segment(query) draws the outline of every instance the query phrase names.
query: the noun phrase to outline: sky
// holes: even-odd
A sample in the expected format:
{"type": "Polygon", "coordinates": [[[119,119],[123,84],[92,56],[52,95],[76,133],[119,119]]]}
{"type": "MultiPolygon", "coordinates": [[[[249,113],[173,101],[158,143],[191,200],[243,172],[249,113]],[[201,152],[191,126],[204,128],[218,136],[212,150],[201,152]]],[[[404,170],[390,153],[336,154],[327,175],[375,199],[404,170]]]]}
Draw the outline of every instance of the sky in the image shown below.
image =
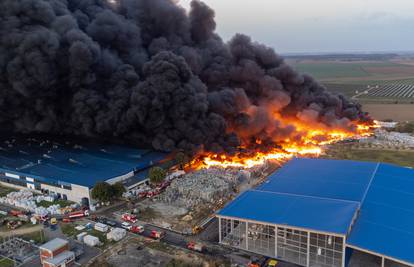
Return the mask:
{"type": "MultiPolygon", "coordinates": [[[[414,51],[414,0],[202,0],[216,11],[217,32],[226,40],[230,39],[235,33],[244,33],[250,35],[255,40],[275,48],[280,53],[318,53],[341,52],[380,52],[403,51],[414,51]]],[[[179,4],[188,9],[192,0],[177,0],[179,4]]]]}

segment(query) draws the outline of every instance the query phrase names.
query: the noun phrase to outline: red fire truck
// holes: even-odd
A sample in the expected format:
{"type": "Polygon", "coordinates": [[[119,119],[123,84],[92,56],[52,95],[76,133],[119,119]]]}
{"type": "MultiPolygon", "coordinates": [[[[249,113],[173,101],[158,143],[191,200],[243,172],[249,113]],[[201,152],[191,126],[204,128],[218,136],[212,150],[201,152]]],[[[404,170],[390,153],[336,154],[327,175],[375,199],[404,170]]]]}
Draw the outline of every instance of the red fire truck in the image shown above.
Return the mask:
{"type": "Polygon", "coordinates": [[[121,217],[122,220],[130,223],[136,223],[137,221],[137,219],[135,215],[127,213],[124,213],[121,217]]]}
{"type": "Polygon", "coordinates": [[[80,210],[82,211],[77,211],[69,213],[67,216],[67,218],[71,219],[75,219],[84,217],[89,216],[89,211],[87,210],[80,210]]]}
{"type": "Polygon", "coordinates": [[[150,237],[156,239],[162,239],[164,237],[165,233],[166,232],[160,231],[152,230],[150,234],[150,237]]]}

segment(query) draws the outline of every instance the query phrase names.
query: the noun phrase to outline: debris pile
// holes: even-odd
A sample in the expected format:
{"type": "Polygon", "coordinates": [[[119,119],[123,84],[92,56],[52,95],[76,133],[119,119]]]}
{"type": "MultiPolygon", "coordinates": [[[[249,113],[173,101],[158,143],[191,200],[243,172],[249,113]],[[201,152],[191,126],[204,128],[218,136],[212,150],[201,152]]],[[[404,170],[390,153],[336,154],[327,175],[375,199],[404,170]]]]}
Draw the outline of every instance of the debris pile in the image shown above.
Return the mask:
{"type": "Polygon", "coordinates": [[[400,146],[414,149],[414,136],[411,135],[407,133],[393,132],[389,132],[385,130],[380,129],[376,130],[376,131],[374,136],[366,138],[360,140],[361,143],[366,143],[375,145],[380,146],[400,146]]]}
{"type": "Polygon", "coordinates": [[[212,168],[208,169],[205,169],[190,173],[179,179],[174,180],[164,193],[157,197],[158,199],[165,203],[171,204],[175,206],[185,207],[190,209],[201,204],[213,203],[221,199],[229,196],[234,190],[239,178],[240,178],[239,171],[233,170],[229,170],[218,168],[212,168]]]}

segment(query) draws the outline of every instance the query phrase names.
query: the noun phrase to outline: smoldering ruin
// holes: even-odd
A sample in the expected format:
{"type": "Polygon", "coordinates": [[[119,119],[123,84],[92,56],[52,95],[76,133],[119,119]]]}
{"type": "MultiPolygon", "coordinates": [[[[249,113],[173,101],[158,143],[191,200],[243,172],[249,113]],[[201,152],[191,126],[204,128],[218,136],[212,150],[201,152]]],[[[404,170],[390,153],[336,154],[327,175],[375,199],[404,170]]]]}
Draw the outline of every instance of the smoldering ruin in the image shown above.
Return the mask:
{"type": "Polygon", "coordinates": [[[246,35],[238,34],[225,43],[215,31],[214,11],[202,2],[194,0],[188,12],[171,0],[121,0],[109,2],[105,0],[2,0],[0,4],[0,121],[2,132],[25,133],[37,133],[123,140],[127,142],[151,145],[155,149],[167,151],[178,149],[189,151],[205,150],[230,153],[242,144],[257,149],[266,149],[267,145],[274,145],[288,136],[294,138],[295,130],[293,126],[282,124],[277,117],[293,117],[308,123],[313,122],[323,123],[327,127],[340,127],[352,130],[352,121],[363,121],[369,119],[359,106],[340,95],[330,93],[309,76],[297,73],[272,49],[253,41],[246,35]],[[261,139],[260,148],[252,139],[261,139]]]}

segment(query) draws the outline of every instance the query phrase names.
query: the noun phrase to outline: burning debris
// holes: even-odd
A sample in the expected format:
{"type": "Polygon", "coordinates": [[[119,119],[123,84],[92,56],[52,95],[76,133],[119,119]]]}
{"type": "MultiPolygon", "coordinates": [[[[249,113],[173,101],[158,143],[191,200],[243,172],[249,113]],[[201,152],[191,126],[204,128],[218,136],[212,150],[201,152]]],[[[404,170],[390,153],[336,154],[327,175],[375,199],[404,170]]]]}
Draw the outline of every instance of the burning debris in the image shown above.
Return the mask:
{"type": "Polygon", "coordinates": [[[309,76],[297,73],[278,55],[270,48],[253,41],[247,36],[238,34],[225,44],[215,31],[214,11],[198,0],[193,0],[189,14],[173,0],[120,0],[115,3],[104,0],[87,1],[82,0],[3,0],[0,4],[0,93],[1,129],[7,132],[52,134],[99,138],[148,145],[163,151],[182,150],[201,154],[203,158],[232,162],[237,159],[257,161],[265,158],[284,157],[288,154],[318,153],[318,145],[366,132],[358,127],[373,124],[358,104],[331,93],[309,76]]]}

